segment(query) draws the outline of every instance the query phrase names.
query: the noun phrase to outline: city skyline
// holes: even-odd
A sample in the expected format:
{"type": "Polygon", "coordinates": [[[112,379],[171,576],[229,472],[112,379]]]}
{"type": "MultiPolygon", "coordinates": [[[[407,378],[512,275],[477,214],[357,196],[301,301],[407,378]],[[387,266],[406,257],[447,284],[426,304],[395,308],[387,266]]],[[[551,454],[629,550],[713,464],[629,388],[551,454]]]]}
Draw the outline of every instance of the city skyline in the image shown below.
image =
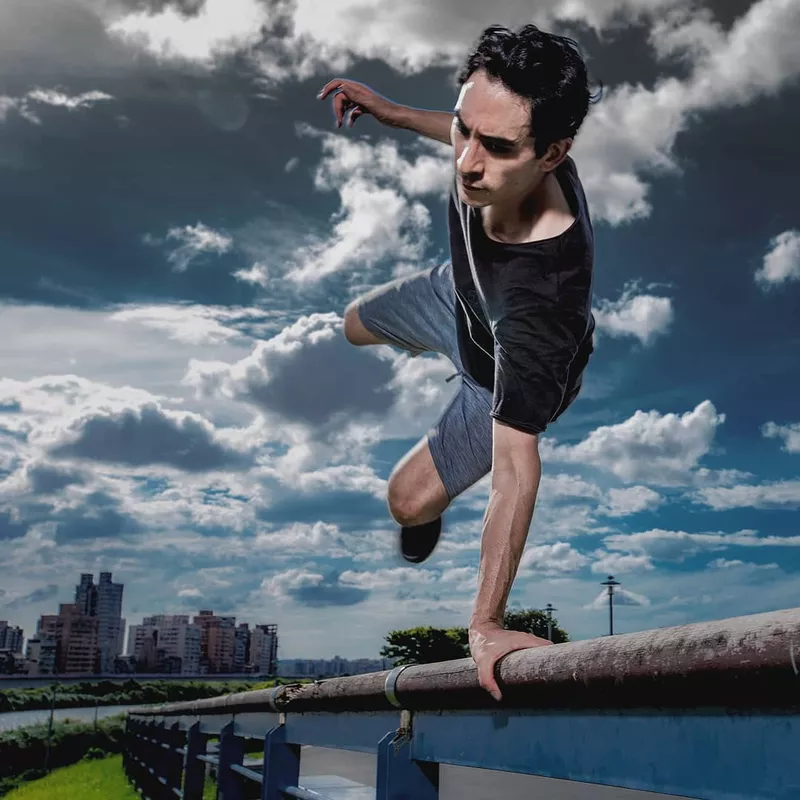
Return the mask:
{"type": "Polygon", "coordinates": [[[198,609],[279,625],[281,653],[359,657],[378,652],[388,631],[424,625],[446,628],[468,624],[477,585],[480,538],[491,482],[482,479],[446,510],[440,545],[422,566],[402,562],[386,501],[387,479],[398,460],[431,428],[459,385],[443,357],[349,345],[342,333],[343,311],[363,291],[448,258],[447,200],[454,167],[451,147],[360,117],[353,128],[336,128],[329,103],[315,97],[336,76],[363,81],[397,103],[444,111],[454,108],[460,64],[485,25],[533,23],[576,38],[604,95],[591,109],[571,151],[588,199],[595,235],[594,283],[595,349],[576,402],[540,438],[542,477],[531,529],[508,608],[557,608],[558,623],[576,640],[606,635],[608,615],[598,585],[611,573],[620,583],[615,634],[797,606],[799,461],[800,230],[793,187],[800,179],[799,5],[781,0],[633,0],[464,3],[286,2],[198,0],[65,0],[52,5],[6,0],[0,6],[0,368],[0,617],[31,631],[39,617],[70,597],[78,573],[108,571],[125,586],[124,615],[128,620],[198,609]]]}

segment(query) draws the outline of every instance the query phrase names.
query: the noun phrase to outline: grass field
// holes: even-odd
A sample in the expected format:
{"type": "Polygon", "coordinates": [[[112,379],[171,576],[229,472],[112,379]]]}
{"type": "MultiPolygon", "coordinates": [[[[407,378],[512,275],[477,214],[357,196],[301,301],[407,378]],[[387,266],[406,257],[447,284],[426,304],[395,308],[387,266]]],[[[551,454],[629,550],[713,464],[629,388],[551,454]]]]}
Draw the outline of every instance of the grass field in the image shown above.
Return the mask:
{"type": "Polygon", "coordinates": [[[55,771],[46,777],[27,784],[7,794],[5,800],[112,800],[140,800],[139,796],[128,783],[122,769],[122,755],[116,755],[108,758],[82,762],[55,771]]]}
{"type": "MultiPolygon", "coordinates": [[[[123,771],[121,755],[115,755],[104,759],[85,761],[55,771],[46,777],[27,784],[6,795],[4,800],[142,800],[127,781],[123,771]]],[[[216,785],[208,780],[204,792],[204,800],[213,800],[216,795],[216,785]]]]}

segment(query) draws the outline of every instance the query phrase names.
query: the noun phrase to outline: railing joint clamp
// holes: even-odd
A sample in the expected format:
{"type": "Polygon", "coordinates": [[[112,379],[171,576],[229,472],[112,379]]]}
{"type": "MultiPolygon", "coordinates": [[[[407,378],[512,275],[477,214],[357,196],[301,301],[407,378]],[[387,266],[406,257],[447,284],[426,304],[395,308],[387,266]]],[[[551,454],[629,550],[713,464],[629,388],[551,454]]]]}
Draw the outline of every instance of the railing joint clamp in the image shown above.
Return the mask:
{"type": "Polygon", "coordinates": [[[394,706],[398,708],[402,708],[402,705],[399,701],[396,695],[396,686],[399,675],[410,665],[403,665],[398,667],[393,668],[387,676],[385,683],[385,695],[388,701],[394,706]]]}

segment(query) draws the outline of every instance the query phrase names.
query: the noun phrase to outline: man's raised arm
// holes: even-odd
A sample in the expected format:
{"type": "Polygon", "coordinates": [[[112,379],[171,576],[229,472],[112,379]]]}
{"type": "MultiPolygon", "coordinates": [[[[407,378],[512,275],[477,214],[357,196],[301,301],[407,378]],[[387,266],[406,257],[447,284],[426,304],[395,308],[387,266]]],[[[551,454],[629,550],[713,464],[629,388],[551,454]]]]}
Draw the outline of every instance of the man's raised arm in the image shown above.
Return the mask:
{"type": "Polygon", "coordinates": [[[384,97],[363,83],[345,79],[335,79],[328,82],[317,95],[318,99],[324,99],[334,91],[333,108],[338,127],[342,126],[346,113],[350,112],[348,127],[352,127],[355,119],[365,114],[371,115],[384,125],[413,131],[427,137],[447,144],[451,143],[452,112],[430,111],[401,105],[384,97]]]}

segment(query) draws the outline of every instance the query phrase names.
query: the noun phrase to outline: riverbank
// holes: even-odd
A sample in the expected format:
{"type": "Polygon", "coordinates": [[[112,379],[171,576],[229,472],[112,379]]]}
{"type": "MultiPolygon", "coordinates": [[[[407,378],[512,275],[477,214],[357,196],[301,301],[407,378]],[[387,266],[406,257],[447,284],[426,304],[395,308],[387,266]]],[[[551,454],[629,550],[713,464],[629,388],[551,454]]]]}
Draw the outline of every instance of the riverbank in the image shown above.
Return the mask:
{"type": "MultiPolygon", "coordinates": [[[[70,708],[102,706],[124,706],[192,700],[257,689],[269,688],[285,681],[278,679],[255,683],[246,681],[206,682],[202,680],[174,681],[148,681],[144,679],[132,679],[120,685],[106,681],[58,685],[56,689],[55,708],[70,708]]],[[[0,713],[41,709],[50,709],[52,702],[52,686],[43,686],[35,688],[0,690],[0,713]]]]}
{"type": "Polygon", "coordinates": [[[45,777],[26,784],[12,791],[6,796],[6,800],[51,800],[55,798],[66,800],[139,800],[139,795],[128,782],[123,772],[121,755],[115,755],[101,759],[84,761],[55,771],[45,777]]]}
{"type": "Polygon", "coordinates": [[[0,797],[22,784],[44,776],[48,767],[52,770],[76,763],[88,755],[120,754],[124,748],[124,714],[103,720],[99,720],[97,724],[68,721],[54,723],[50,743],[49,757],[47,748],[48,724],[41,724],[0,733],[0,797]]]}
{"type": "MultiPolygon", "coordinates": [[[[84,760],[76,764],[57,770],[45,777],[26,784],[6,795],[5,800],[72,800],[140,800],[140,796],[128,781],[123,770],[121,755],[115,755],[96,760],[84,760]]],[[[216,785],[213,781],[207,780],[202,800],[213,800],[216,796],[216,785]]]]}

